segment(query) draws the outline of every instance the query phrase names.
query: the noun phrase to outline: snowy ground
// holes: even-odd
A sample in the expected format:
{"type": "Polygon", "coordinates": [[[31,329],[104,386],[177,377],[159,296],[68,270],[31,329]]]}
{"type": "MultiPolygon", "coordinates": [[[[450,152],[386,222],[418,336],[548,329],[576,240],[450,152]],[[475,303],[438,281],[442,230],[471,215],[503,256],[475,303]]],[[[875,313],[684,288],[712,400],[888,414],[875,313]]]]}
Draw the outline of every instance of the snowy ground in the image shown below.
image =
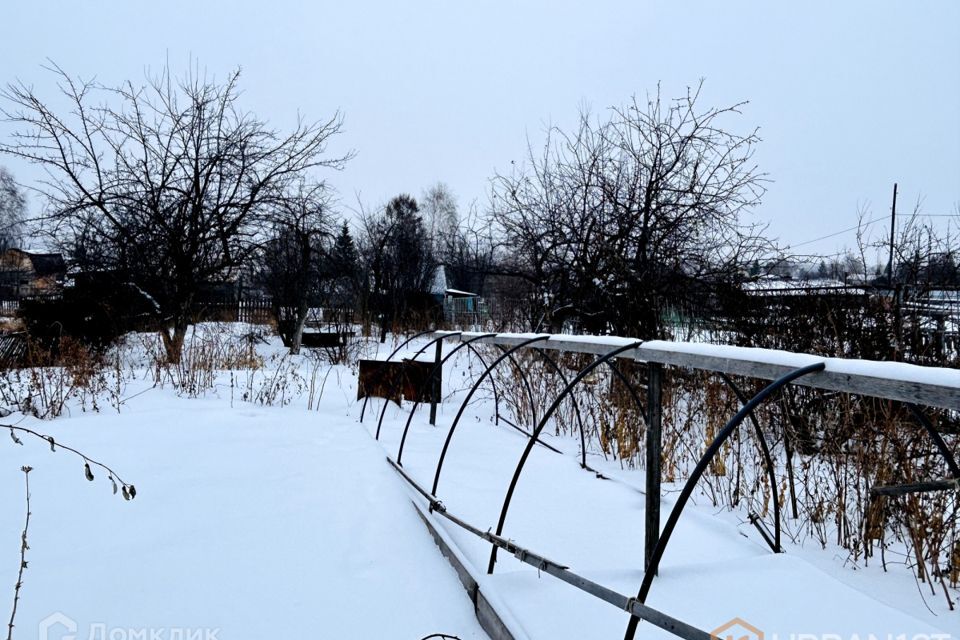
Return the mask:
{"type": "MultiPolygon", "coordinates": [[[[23,449],[7,440],[0,469],[0,556],[0,592],[12,599],[24,506],[22,464],[31,464],[32,519],[29,534],[30,548],[14,638],[36,638],[41,621],[58,611],[77,623],[76,637],[85,640],[99,623],[105,626],[107,638],[133,637],[140,629],[167,638],[202,631],[223,640],[282,638],[399,638],[415,640],[439,631],[465,638],[486,638],[476,622],[469,599],[413,509],[394,472],[384,464],[382,449],[357,424],[352,401],[328,389],[323,412],[310,412],[298,407],[266,408],[219,398],[184,399],[167,390],[153,390],[129,401],[120,413],[85,414],[44,423],[21,421],[108,463],[139,490],[136,499],[127,503],[114,494],[102,472],[93,483],[84,481],[82,463],[65,452],[51,453],[47,445],[25,438],[23,449]]],[[[70,638],[68,624],[52,628],[48,638],[70,638]]]]}
{"type": "MultiPolygon", "coordinates": [[[[409,489],[383,459],[396,453],[405,413],[389,405],[380,443],[371,437],[381,405],[373,401],[361,426],[354,377],[344,368],[327,379],[319,410],[309,411],[303,395],[284,407],[264,407],[232,398],[226,382],[200,399],[179,398],[172,389],[151,389],[147,379],[128,381],[121,412],[81,413],[47,422],[24,418],[20,424],[48,433],[111,465],[139,491],[130,503],[114,496],[101,472],[93,483],[84,480],[82,462],[36,441],[5,445],[0,473],[0,558],[0,591],[7,584],[11,602],[24,512],[22,464],[33,465],[30,547],[15,637],[33,639],[42,620],[58,611],[77,624],[76,638],[87,638],[96,624],[106,631],[162,630],[169,639],[174,629],[214,631],[221,640],[265,638],[420,638],[438,631],[466,638],[486,638],[474,619],[470,601],[411,506],[409,489]]],[[[788,546],[786,554],[772,555],[741,515],[697,506],[685,513],[647,602],[707,631],[737,616],[782,640],[803,633],[876,636],[960,633],[960,615],[931,597],[929,610],[909,573],[846,569],[838,552],[788,546]]],[[[635,594],[641,579],[644,504],[642,473],[605,469],[618,480],[599,480],[576,465],[576,440],[552,440],[571,455],[560,456],[538,446],[519,485],[504,534],[622,593],[635,594]]],[[[533,638],[622,638],[627,615],[501,553],[497,571],[481,584],[506,605],[521,634],[533,638]]],[[[470,407],[452,445],[437,494],[450,509],[483,529],[495,525],[504,492],[525,441],[520,433],[491,424],[492,403],[482,399],[470,407]]],[[[425,408],[415,418],[403,460],[406,469],[429,487],[445,429],[428,426],[425,408]]],[[[448,399],[437,422],[445,428],[452,421],[468,378],[463,360],[445,376],[448,399]]],[[[469,560],[485,570],[490,545],[441,522],[469,560]]],[[[48,638],[68,638],[69,628],[59,623],[48,638]]],[[[646,625],[637,637],[669,637],[646,625]]]]}
{"type": "MultiPolygon", "coordinates": [[[[708,632],[737,616],[782,639],[798,633],[883,636],[960,632],[960,621],[955,613],[933,614],[926,610],[910,575],[882,575],[873,569],[857,572],[842,568],[839,556],[815,549],[790,548],[781,555],[772,554],[753,528],[732,514],[695,506],[683,514],[647,603],[708,632]]],[[[579,469],[574,456],[559,456],[537,446],[519,484],[505,529],[505,536],[623,594],[634,595],[642,580],[644,497],[640,486],[601,480],[579,469]]],[[[494,589],[530,638],[622,638],[627,615],[501,553],[495,574],[487,579],[485,588],[494,589]]],[[[454,439],[437,494],[450,510],[483,529],[496,523],[504,492],[524,443],[520,434],[474,422],[454,439]]],[[[404,456],[405,469],[429,488],[441,442],[439,431],[422,424],[412,431],[404,456]]],[[[486,570],[490,546],[444,520],[438,521],[481,572],[486,570]]],[[[395,452],[396,430],[385,427],[381,438],[395,452]]],[[[649,626],[642,637],[672,637],[649,626]]],[[[664,518],[674,502],[664,499],[664,518]]]]}

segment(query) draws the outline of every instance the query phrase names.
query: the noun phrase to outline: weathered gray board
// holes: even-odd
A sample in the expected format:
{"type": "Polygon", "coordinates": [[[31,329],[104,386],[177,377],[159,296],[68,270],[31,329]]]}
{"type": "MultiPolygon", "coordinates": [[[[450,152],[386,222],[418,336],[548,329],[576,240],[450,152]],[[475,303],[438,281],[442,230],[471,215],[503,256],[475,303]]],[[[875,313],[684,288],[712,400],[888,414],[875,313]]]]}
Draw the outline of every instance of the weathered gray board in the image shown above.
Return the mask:
{"type": "Polygon", "coordinates": [[[455,571],[474,605],[476,616],[482,628],[492,640],[527,640],[526,636],[511,631],[501,616],[485,595],[458,552],[454,550],[453,545],[440,531],[432,521],[432,517],[415,501],[411,501],[419,515],[436,543],[455,571]]]}
{"type": "MultiPolygon", "coordinates": [[[[806,376],[794,383],[799,385],[863,395],[960,411],[960,383],[956,383],[957,371],[943,368],[944,376],[951,379],[942,384],[913,380],[902,375],[901,363],[876,363],[875,371],[881,372],[885,369],[891,373],[888,377],[841,370],[845,360],[784,352],[766,352],[774,356],[779,355],[782,362],[774,362],[776,358],[759,359],[754,349],[724,346],[715,350],[723,355],[697,353],[699,345],[661,341],[651,341],[623,354],[623,358],[753,377],[761,379],[774,380],[797,368],[820,361],[827,361],[827,370],[806,376]]],[[[547,340],[536,344],[537,348],[600,355],[629,342],[626,338],[618,343],[602,337],[592,341],[584,337],[572,340],[570,336],[554,335],[547,340]]],[[[480,339],[476,342],[512,346],[530,338],[531,334],[504,334],[480,339]]],[[[451,339],[465,340],[480,334],[465,332],[449,334],[451,339]]],[[[918,370],[933,370],[933,367],[917,367],[918,370]]]]}

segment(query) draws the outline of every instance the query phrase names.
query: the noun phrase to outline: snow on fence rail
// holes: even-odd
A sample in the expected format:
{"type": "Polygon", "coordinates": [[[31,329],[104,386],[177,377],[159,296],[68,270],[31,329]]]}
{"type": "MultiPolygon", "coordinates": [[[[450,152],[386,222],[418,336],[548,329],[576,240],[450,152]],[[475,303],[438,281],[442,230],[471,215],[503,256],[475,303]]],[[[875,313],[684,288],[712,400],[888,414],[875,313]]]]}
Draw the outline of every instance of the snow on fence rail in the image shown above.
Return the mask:
{"type": "MultiPolygon", "coordinates": [[[[400,461],[409,426],[408,419],[396,461],[388,458],[403,478],[428,500],[431,510],[493,544],[487,573],[493,573],[498,549],[503,549],[572,585],[631,613],[625,639],[632,640],[641,619],[686,639],[707,637],[706,633],[644,605],[669,539],[695,486],[719,450],[748,417],[760,436],[769,474],[774,468],[753,410],[786,385],[795,384],[835,391],[872,396],[906,403],[945,460],[953,478],[914,485],[877,488],[886,491],[924,491],[955,487],[960,477],[960,469],[936,429],[920,411],[920,405],[960,411],[960,370],[897,363],[839,359],[762,349],[611,337],[448,331],[424,331],[408,339],[392,351],[389,360],[414,338],[430,338],[412,359],[416,359],[436,344],[436,361],[429,378],[438,374],[444,361],[460,348],[483,342],[498,346],[503,354],[486,366],[461,406],[449,430],[437,464],[432,490],[423,488],[402,470],[400,461]],[[627,358],[649,363],[646,396],[646,493],[644,579],[636,598],[627,598],[503,538],[503,526],[515,487],[521,475],[528,455],[554,411],[590,371],[619,358],[627,358]],[[520,349],[563,351],[598,355],[563,388],[532,431],[506,494],[496,530],[478,528],[451,515],[436,497],[444,458],[459,419],[474,392],[495,367],[520,349]],[[717,372],[739,397],[742,406],[708,446],[682,490],[662,529],[660,520],[662,433],[662,384],[664,364],[717,372]],[[727,374],[772,380],[751,399],[743,395],[727,374]],[[449,339],[462,343],[441,360],[440,343],[449,339]]],[[[775,531],[772,538],[763,526],[753,522],[773,552],[780,553],[780,504],[774,495],[775,531]]],[[[625,381],[639,406],[638,391],[625,381]]],[[[435,407],[439,394],[435,393],[430,401],[435,407]]],[[[495,637],[509,637],[496,632],[495,637]]]]}
{"type": "MultiPolygon", "coordinates": [[[[642,343],[639,347],[623,353],[620,357],[655,363],[699,369],[771,380],[776,379],[797,368],[820,362],[826,363],[824,370],[798,380],[795,384],[835,391],[864,395],[960,411],[960,370],[900,363],[832,358],[767,349],[656,340],[642,343]]],[[[537,348],[601,355],[612,349],[636,341],[629,338],[596,336],[551,335],[547,340],[537,343],[537,348]]],[[[495,336],[480,338],[477,342],[511,347],[539,334],[502,333],[495,336]]],[[[482,334],[471,332],[438,332],[433,335],[449,335],[451,339],[467,340],[482,334]]]]}

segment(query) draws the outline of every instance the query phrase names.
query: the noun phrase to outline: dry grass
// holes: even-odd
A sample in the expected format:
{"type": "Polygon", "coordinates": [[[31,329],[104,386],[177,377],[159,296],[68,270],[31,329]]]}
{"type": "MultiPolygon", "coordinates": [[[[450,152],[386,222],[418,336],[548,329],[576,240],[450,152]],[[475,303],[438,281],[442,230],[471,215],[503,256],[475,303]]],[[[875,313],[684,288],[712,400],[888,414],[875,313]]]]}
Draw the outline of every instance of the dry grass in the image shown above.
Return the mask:
{"type": "MultiPolygon", "coordinates": [[[[773,493],[780,499],[785,535],[797,542],[812,541],[824,548],[834,545],[845,550],[851,567],[880,562],[885,569],[895,562],[910,568],[927,595],[944,597],[952,609],[960,584],[960,508],[955,490],[871,499],[870,489],[875,485],[904,483],[950,477],[947,467],[926,432],[903,407],[891,402],[796,387],[760,407],[755,414],[774,458],[776,486],[771,486],[754,426],[745,420],[713,460],[699,488],[712,505],[755,514],[772,525],[773,493]]],[[[682,483],[724,425],[741,408],[735,393],[716,375],[668,368],[663,391],[663,435],[662,466],[664,483],[682,483]]],[[[620,462],[623,467],[642,467],[645,454],[645,421],[623,386],[604,367],[578,385],[576,393],[588,440],[588,451],[620,462]]],[[[530,349],[517,356],[532,388],[533,405],[516,368],[503,365],[496,374],[502,404],[519,424],[528,425],[534,411],[540,418],[565,385],[530,349]]],[[[944,437],[956,455],[960,453],[956,414],[928,409],[928,417],[944,431],[944,437]]],[[[559,408],[550,427],[556,433],[579,437],[572,401],[567,401],[559,408]]],[[[560,361],[569,380],[590,358],[565,356],[560,361]]],[[[622,367],[646,401],[643,368],[622,367]]],[[[749,398],[767,383],[739,378],[735,382],[749,398]]]]}

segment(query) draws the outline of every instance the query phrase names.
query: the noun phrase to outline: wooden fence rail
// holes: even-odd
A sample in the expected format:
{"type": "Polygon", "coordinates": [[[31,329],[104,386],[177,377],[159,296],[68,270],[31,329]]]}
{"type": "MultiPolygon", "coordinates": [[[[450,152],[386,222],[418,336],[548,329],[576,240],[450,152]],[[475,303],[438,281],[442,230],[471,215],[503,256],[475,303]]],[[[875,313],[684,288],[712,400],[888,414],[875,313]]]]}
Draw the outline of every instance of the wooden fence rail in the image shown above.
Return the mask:
{"type": "MultiPolygon", "coordinates": [[[[796,384],[828,390],[845,392],[960,411],[960,370],[900,363],[826,358],[812,355],[743,347],[664,341],[649,341],[620,356],[640,361],[774,380],[794,369],[819,362],[827,364],[824,371],[798,380],[796,384]]],[[[538,348],[599,355],[635,340],[630,338],[585,336],[553,335],[547,340],[537,344],[538,348]]],[[[537,334],[505,334],[484,338],[477,342],[513,346],[537,334]]],[[[471,332],[437,332],[437,334],[450,333],[451,339],[466,340],[481,334],[471,332]]]]}

